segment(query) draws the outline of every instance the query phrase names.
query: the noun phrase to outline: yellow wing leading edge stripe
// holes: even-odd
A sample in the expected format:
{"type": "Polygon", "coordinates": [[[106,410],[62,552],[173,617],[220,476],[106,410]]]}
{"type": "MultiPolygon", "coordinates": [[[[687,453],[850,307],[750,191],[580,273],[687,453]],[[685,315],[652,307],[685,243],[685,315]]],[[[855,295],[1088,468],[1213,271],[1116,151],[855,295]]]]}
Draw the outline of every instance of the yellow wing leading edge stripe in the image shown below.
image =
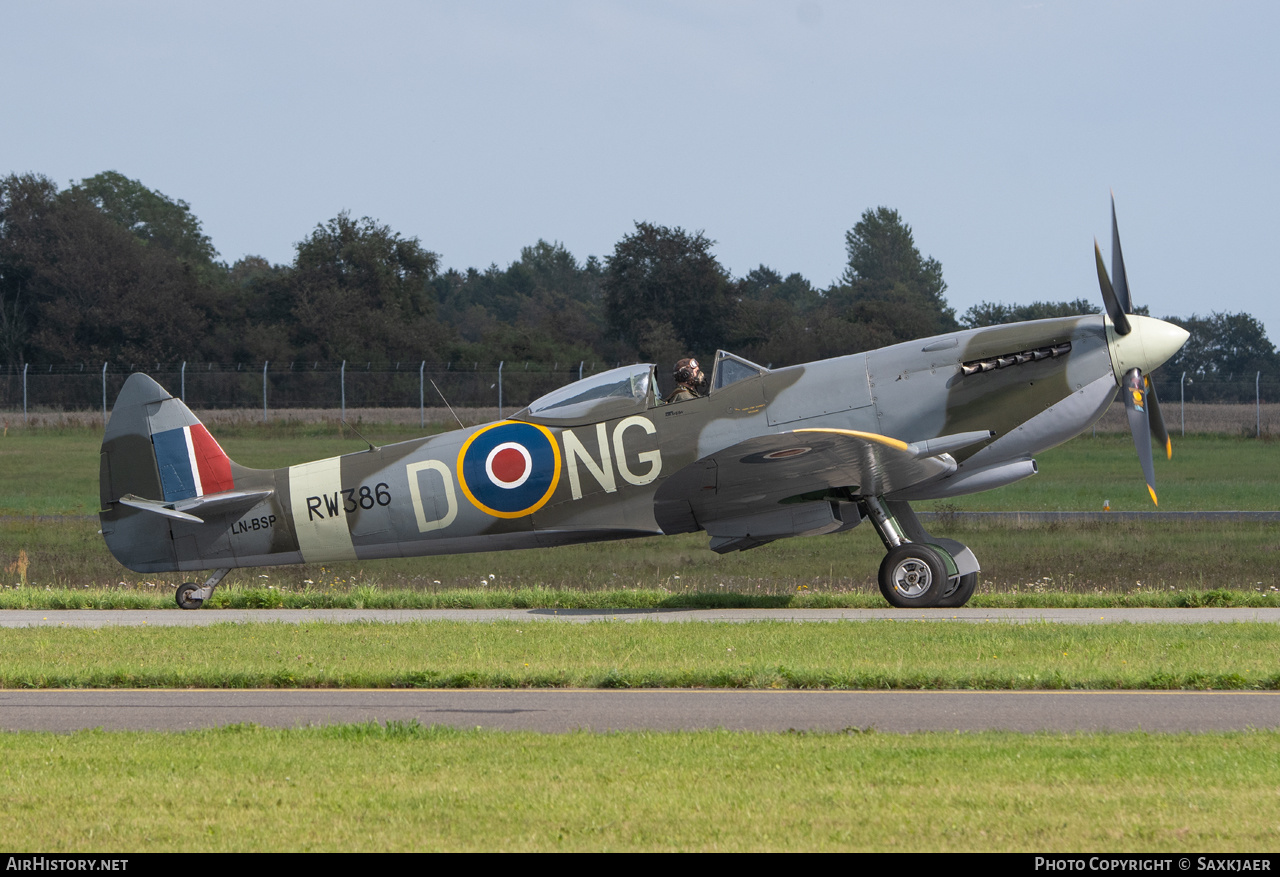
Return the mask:
{"type": "Polygon", "coordinates": [[[884,435],[860,431],[831,428],[800,428],[792,431],[796,433],[822,433],[837,434],[865,440],[884,445],[902,451],[909,451],[909,446],[906,442],[884,435]]]}

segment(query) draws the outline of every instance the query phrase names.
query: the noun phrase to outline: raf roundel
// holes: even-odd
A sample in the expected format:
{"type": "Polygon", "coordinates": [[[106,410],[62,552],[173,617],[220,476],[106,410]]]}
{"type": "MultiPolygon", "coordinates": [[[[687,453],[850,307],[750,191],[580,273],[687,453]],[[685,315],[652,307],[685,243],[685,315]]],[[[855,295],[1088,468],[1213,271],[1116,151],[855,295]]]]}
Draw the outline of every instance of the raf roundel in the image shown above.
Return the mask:
{"type": "Polygon", "coordinates": [[[548,502],[558,484],[561,465],[561,455],[551,433],[543,427],[519,422],[505,421],[478,430],[462,445],[458,460],[459,481],[462,491],[478,509],[496,517],[515,518],[530,514],[548,502]]]}

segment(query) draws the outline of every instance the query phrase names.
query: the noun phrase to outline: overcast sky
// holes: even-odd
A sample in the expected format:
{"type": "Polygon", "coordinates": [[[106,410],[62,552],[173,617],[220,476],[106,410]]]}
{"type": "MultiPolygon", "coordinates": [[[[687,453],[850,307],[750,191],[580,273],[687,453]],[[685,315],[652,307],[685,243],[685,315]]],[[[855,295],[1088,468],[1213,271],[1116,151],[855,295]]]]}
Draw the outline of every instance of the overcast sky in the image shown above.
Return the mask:
{"type": "Polygon", "coordinates": [[[1272,342],[1280,341],[1280,311],[1272,253],[1280,226],[1278,156],[1280,4],[1269,2],[1025,2],[833,2],[829,0],[614,2],[77,2],[0,0],[6,38],[0,57],[0,173],[38,171],[61,185],[113,169],[190,206],[228,263],[250,254],[290,263],[295,243],[342,210],[374,218],[440,254],[445,268],[505,266],[539,238],[562,242],[576,257],[606,256],[638,220],[705,231],[722,263],[737,277],[762,263],[825,287],[844,270],[844,234],[868,207],[893,206],[913,228],[920,251],[940,259],[957,313],[980,301],[1099,300],[1092,250],[1097,235],[1109,260],[1109,191],[1114,188],[1133,298],[1156,315],[1246,311],[1265,321],[1272,342]]]}

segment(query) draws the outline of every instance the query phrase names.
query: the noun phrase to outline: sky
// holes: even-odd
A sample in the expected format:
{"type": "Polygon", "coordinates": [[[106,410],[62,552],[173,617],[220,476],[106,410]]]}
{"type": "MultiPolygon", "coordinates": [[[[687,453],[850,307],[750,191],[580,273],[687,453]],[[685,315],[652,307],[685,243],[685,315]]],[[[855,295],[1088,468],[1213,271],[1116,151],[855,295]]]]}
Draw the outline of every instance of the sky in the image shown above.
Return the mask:
{"type": "Polygon", "coordinates": [[[1280,304],[1267,255],[1280,231],[1280,56],[1271,45],[1280,29],[1280,3],[1176,0],[917,2],[806,0],[643,0],[411,2],[188,2],[0,0],[6,38],[0,62],[0,174],[36,172],[63,186],[111,169],[189,205],[227,263],[250,254],[289,264],[296,243],[342,211],[372,218],[439,254],[445,268],[506,266],[539,239],[561,243],[579,259],[608,256],[638,220],[706,233],[720,262],[736,277],[762,264],[824,287],[839,278],[846,264],[845,235],[867,208],[898,209],[923,254],[939,259],[957,314],[977,302],[1101,301],[1092,251],[1095,236],[1110,262],[1110,192],[1114,192],[1132,296],[1157,316],[1247,311],[1263,321],[1273,342],[1280,341],[1280,304]]]}

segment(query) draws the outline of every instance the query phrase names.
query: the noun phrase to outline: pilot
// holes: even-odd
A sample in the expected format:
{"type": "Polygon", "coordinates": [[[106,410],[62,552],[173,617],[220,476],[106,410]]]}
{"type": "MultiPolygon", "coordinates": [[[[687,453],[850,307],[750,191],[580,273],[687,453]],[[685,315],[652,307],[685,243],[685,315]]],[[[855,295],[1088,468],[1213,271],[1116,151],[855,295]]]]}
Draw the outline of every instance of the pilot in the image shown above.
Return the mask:
{"type": "Polygon", "coordinates": [[[700,389],[706,380],[696,359],[692,358],[683,358],[676,363],[673,370],[673,377],[676,383],[676,387],[664,400],[667,404],[686,401],[705,395],[700,389]]]}

